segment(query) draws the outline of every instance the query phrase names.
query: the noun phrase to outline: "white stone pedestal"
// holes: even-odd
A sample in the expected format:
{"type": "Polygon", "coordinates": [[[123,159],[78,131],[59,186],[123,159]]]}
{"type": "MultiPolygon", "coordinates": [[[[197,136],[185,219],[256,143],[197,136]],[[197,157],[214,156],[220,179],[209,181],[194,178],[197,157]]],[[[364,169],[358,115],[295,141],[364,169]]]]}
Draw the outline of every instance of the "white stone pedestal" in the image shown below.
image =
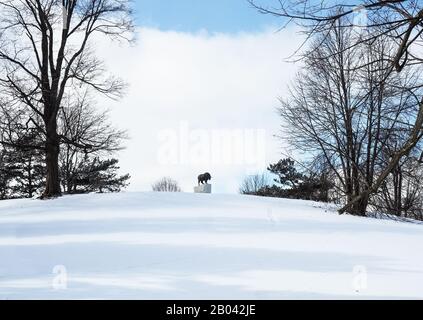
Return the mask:
{"type": "Polygon", "coordinates": [[[202,184],[198,186],[195,186],[194,188],[194,192],[197,193],[211,193],[212,190],[211,185],[212,184],[202,184]]]}

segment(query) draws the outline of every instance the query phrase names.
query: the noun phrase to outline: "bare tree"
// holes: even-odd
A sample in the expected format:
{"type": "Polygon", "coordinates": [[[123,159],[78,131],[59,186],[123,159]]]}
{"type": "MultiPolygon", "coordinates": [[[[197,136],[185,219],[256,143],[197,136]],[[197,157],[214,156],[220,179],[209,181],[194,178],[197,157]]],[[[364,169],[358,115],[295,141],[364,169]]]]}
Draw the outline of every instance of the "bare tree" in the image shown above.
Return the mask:
{"type": "Polygon", "coordinates": [[[59,111],[58,126],[58,131],[62,139],[60,154],[59,153],[60,175],[64,192],[70,193],[74,190],[77,177],[87,161],[87,156],[91,156],[92,158],[107,157],[122,149],[123,140],[127,139],[127,135],[125,131],[116,129],[109,121],[109,111],[97,112],[93,103],[86,92],[80,97],[73,97],[70,99],[66,99],[65,104],[59,111]]]}
{"type": "Polygon", "coordinates": [[[358,30],[353,46],[366,42],[370,42],[380,37],[390,37],[397,45],[390,58],[392,65],[398,72],[410,63],[423,62],[413,50],[423,41],[422,35],[423,19],[423,4],[415,0],[359,0],[351,2],[346,2],[341,0],[329,1],[325,0],[317,2],[313,0],[246,0],[263,14],[268,14],[287,19],[287,23],[294,22],[301,26],[309,39],[318,34],[327,34],[335,22],[342,19],[350,22],[344,26],[358,30]],[[355,19],[358,15],[362,15],[362,19],[355,19]]]}
{"type": "MultiPolygon", "coordinates": [[[[404,157],[398,164],[383,183],[379,192],[372,197],[371,204],[379,214],[381,212],[400,217],[423,220],[423,188],[421,182],[423,178],[423,167],[419,162],[418,156],[421,154],[421,143],[408,157],[404,157]]],[[[396,146],[399,143],[400,137],[393,136],[384,146],[382,156],[384,158],[389,158],[396,146]]]]}
{"type": "MultiPolygon", "coordinates": [[[[410,90],[418,77],[408,70],[403,75],[387,72],[385,56],[392,50],[390,38],[379,38],[371,45],[352,46],[351,30],[346,28],[339,19],[326,35],[317,36],[304,58],[305,68],[298,76],[289,98],[282,100],[281,115],[284,121],[284,136],[297,149],[323,157],[340,183],[341,189],[349,205],[348,212],[357,215],[365,215],[370,196],[369,189],[383,176],[386,163],[381,158],[382,151],[388,140],[399,132],[409,132],[418,110],[415,98],[419,89],[410,90]]],[[[401,140],[400,149],[405,141],[401,140]]],[[[392,154],[398,151],[394,148],[392,154]]]]}
{"type": "MultiPolygon", "coordinates": [[[[386,70],[388,74],[395,70],[399,72],[413,65],[422,63],[423,59],[419,54],[419,48],[423,40],[423,5],[420,1],[410,0],[379,0],[375,1],[361,0],[351,3],[343,1],[284,0],[274,0],[264,2],[278,5],[273,7],[263,4],[264,1],[254,0],[248,0],[250,4],[262,13],[277,16],[286,19],[287,23],[292,22],[301,24],[309,40],[318,34],[324,39],[335,23],[344,18],[351,22],[345,27],[362,29],[353,39],[352,47],[366,43],[370,44],[382,37],[388,37],[396,44],[395,49],[384,59],[390,63],[386,70]],[[363,25],[357,25],[354,20],[354,15],[365,11],[366,18],[363,25]]],[[[379,176],[369,185],[339,210],[341,214],[349,210],[358,203],[365,201],[370,195],[377,192],[391,172],[395,169],[403,157],[408,155],[415,147],[423,136],[423,99],[421,95],[417,102],[418,112],[407,138],[402,145],[391,157],[379,176]]],[[[369,61],[360,65],[365,66],[369,61]]]]}
{"type": "Polygon", "coordinates": [[[61,141],[65,138],[58,132],[58,115],[64,99],[72,86],[89,88],[113,98],[117,98],[122,94],[123,84],[120,80],[113,77],[107,77],[102,62],[95,57],[90,49],[90,42],[96,33],[115,38],[127,38],[132,30],[131,13],[127,0],[30,0],[26,1],[12,0],[0,0],[0,85],[2,89],[2,97],[8,105],[12,105],[17,108],[23,106],[29,110],[28,121],[39,131],[43,138],[47,172],[45,190],[42,197],[55,197],[61,194],[58,165],[61,141]]]}
{"type": "Polygon", "coordinates": [[[242,183],[240,187],[239,192],[242,194],[248,194],[252,195],[256,194],[261,190],[269,185],[269,179],[267,175],[265,174],[253,174],[255,175],[250,175],[245,178],[242,183]]]}
{"type": "Polygon", "coordinates": [[[152,185],[152,190],[158,192],[181,192],[181,189],[176,181],[171,178],[167,177],[164,177],[152,185]]]}

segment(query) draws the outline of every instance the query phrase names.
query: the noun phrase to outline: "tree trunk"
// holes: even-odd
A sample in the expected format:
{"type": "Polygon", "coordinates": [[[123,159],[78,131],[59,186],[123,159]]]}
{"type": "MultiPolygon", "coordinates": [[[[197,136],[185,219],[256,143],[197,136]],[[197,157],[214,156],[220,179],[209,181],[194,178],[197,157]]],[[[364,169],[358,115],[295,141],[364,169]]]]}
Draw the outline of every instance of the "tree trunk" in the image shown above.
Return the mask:
{"type": "Polygon", "coordinates": [[[33,190],[32,175],[32,171],[31,173],[32,167],[32,162],[30,157],[27,170],[28,178],[28,198],[32,198],[33,196],[33,190]]]}
{"type": "Polygon", "coordinates": [[[416,120],[411,133],[407,141],[400,150],[393,154],[390,161],[384,171],[380,175],[376,182],[351,201],[348,202],[345,206],[338,210],[339,214],[342,214],[349,211],[350,208],[363,199],[368,199],[370,195],[378,190],[389,174],[391,174],[402,158],[402,157],[407,156],[420,140],[423,134],[423,98],[420,103],[419,110],[416,120]]]}
{"type": "Polygon", "coordinates": [[[61,192],[59,174],[59,159],[60,145],[59,138],[57,132],[57,122],[55,118],[51,118],[46,124],[46,133],[47,133],[45,149],[46,173],[46,187],[44,192],[41,198],[49,198],[61,196],[61,192]]]}
{"type": "Polygon", "coordinates": [[[366,197],[362,197],[360,200],[355,203],[354,204],[348,212],[349,213],[353,215],[360,216],[366,216],[367,209],[369,198],[367,195],[366,197]]]}

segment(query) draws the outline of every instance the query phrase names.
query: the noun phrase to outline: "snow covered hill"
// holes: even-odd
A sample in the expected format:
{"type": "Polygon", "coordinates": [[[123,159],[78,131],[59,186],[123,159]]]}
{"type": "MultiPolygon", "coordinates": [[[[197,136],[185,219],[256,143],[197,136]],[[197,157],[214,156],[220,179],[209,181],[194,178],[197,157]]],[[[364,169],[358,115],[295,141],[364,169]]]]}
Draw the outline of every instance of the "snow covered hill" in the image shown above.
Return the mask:
{"type": "Polygon", "coordinates": [[[365,298],[423,298],[423,225],[336,215],[333,211],[312,202],[231,195],[218,195],[175,193],[123,193],[68,196],[51,201],[29,200],[16,200],[0,201],[0,299],[27,298],[59,299],[63,298],[204,299],[365,298]]]}

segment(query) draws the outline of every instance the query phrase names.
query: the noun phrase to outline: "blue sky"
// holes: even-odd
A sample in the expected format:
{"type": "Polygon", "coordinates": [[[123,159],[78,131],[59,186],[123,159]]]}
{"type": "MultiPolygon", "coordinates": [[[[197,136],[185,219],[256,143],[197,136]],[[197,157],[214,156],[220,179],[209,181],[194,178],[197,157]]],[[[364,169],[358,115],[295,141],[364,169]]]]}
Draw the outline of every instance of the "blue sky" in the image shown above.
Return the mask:
{"type": "Polygon", "coordinates": [[[196,32],[202,30],[206,30],[211,33],[227,33],[250,32],[260,31],[265,27],[271,25],[277,26],[280,22],[274,17],[258,13],[246,0],[134,0],[134,5],[137,24],[141,26],[154,27],[164,31],[171,30],[186,32],[196,32]]]}

